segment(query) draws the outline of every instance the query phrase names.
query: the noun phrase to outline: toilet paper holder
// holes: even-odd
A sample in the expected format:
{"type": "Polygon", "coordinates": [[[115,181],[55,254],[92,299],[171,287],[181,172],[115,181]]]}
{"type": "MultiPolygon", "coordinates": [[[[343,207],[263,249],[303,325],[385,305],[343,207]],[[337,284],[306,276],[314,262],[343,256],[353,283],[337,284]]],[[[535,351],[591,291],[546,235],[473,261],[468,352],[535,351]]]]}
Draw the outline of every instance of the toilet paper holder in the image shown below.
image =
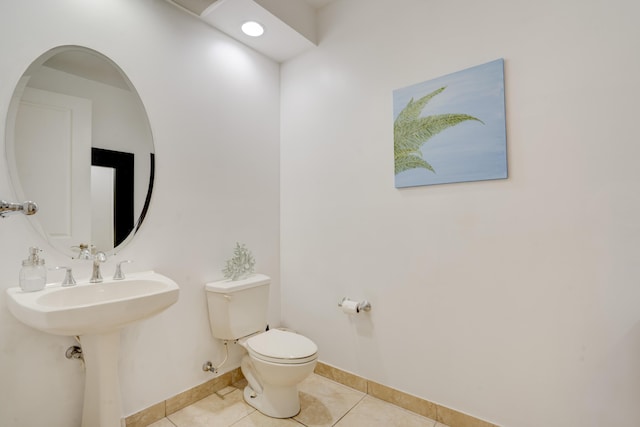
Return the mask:
{"type": "Polygon", "coordinates": [[[351,300],[347,297],[343,297],[343,299],[338,303],[338,307],[342,308],[344,303],[351,303],[347,305],[353,305],[352,303],[355,303],[356,303],[356,308],[356,312],[360,312],[365,311],[367,312],[371,310],[371,305],[369,301],[365,300],[364,300],[360,302],[356,302],[351,300]]]}

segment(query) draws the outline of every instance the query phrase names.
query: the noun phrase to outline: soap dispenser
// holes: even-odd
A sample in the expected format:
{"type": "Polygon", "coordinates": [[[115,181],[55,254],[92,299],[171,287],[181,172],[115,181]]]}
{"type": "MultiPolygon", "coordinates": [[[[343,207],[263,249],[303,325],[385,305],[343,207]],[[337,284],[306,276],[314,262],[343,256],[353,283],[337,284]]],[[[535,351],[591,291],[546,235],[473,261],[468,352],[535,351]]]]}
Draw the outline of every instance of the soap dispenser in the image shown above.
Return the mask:
{"type": "Polygon", "coordinates": [[[46,282],[46,274],[45,261],[39,255],[41,251],[38,247],[29,247],[29,257],[22,261],[22,266],[19,278],[19,283],[22,290],[26,292],[38,291],[44,289],[46,282]]]}

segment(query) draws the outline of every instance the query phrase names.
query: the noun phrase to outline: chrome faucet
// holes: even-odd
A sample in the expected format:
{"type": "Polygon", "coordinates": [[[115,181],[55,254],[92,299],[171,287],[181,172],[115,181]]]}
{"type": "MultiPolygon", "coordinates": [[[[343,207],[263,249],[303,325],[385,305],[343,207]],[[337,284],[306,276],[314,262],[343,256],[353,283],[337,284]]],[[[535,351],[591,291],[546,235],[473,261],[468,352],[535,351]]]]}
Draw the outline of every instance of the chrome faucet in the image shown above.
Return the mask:
{"type": "Polygon", "coordinates": [[[77,284],[73,276],[72,272],[72,268],[64,266],[58,266],[50,269],[51,270],[64,270],[66,271],[65,276],[61,284],[62,287],[74,286],[77,284]]]}
{"type": "Polygon", "coordinates": [[[120,262],[119,262],[116,267],[115,273],[113,277],[113,280],[123,280],[125,279],[125,275],[123,273],[121,265],[124,263],[130,263],[134,261],[130,260],[125,260],[120,262]]]}
{"type": "Polygon", "coordinates": [[[92,275],[89,281],[91,283],[99,283],[103,281],[100,270],[100,263],[105,262],[107,258],[106,254],[101,251],[96,251],[96,247],[92,245],[80,244],[80,252],[77,259],[92,260],[93,262],[93,266],[92,275]]]}
{"type": "Polygon", "coordinates": [[[23,203],[14,203],[3,200],[0,200],[0,217],[5,217],[5,216],[20,212],[26,215],[32,215],[36,213],[38,209],[37,204],[31,201],[27,201],[23,203]]]}
{"type": "Polygon", "coordinates": [[[89,283],[99,283],[103,281],[100,270],[100,263],[105,262],[107,258],[106,254],[101,251],[97,251],[93,256],[93,266],[92,275],[89,283]]]}

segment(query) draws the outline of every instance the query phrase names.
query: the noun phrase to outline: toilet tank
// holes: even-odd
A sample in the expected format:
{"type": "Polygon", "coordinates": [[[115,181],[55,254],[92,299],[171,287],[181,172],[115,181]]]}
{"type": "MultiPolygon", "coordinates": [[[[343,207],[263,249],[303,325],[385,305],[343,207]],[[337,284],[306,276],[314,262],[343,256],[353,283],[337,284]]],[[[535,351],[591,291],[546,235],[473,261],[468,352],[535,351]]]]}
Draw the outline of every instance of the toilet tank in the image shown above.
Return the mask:
{"type": "Polygon", "coordinates": [[[226,340],[234,340],[266,329],[270,278],[261,274],[254,274],[248,278],[234,281],[228,280],[207,283],[205,287],[207,298],[209,318],[212,334],[215,338],[226,340]]]}

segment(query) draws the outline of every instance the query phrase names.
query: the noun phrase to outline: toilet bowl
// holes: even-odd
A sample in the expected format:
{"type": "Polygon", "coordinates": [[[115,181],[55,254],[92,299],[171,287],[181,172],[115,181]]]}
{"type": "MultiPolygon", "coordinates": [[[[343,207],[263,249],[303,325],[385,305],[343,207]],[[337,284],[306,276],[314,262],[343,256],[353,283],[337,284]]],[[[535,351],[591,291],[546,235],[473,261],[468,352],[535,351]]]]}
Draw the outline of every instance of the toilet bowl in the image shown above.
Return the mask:
{"type": "Polygon", "coordinates": [[[238,341],[247,350],[247,354],[242,358],[241,369],[248,383],[244,390],[244,399],[252,406],[264,414],[276,418],[289,418],[299,413],[300,407],[297,385],[313,372],[317,361],[317,346],[309,339],[296,333],[277,329],[273,329],[238,341]]]}
{"type": "Polygon", "coordinates": [[[269,329],[266,323],[270,278],[259,273],[248,278],[235,281],[227,280],[205,284],[209,314],[209,320],[213,337],[228,342],[238,342],[247,352],[241,360],[241,369],[248,383],[244,391],[244,398],[249,404],[265,415],[276,418],[289,418],[301,411],[297,385],[313,372],[318,356],[318,348],[312,340],[295,332],[278,329],[269,329]]]}

